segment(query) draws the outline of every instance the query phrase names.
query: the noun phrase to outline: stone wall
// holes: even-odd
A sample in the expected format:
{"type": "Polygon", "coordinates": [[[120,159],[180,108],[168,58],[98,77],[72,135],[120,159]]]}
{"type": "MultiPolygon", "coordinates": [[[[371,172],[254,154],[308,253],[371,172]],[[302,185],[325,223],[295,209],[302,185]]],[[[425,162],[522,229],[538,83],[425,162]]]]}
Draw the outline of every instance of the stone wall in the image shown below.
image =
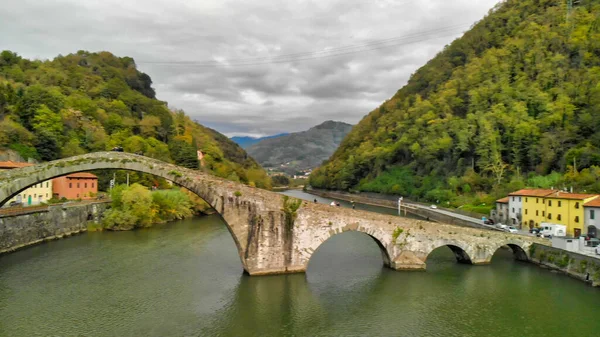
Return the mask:
{"type": "Polygon", "coordinates": [[[544,267],[564,273],[570,276],[590,284],[595,287],[600,287],[600,259],[594,257],[534,243],[529,249],[530,261],[544,267]]]}
{"type": "Polygon", "coordinates": [[[49,206],[46,210],[17,215],[0,215],[0,253],[10,252],[24,247],[45,241],[57,239],[86,231],[89,221],[97,223],[110,203],[105,202],[101,203],[94,203],[79,205],[65,206],[61,205],[49,206]]]}

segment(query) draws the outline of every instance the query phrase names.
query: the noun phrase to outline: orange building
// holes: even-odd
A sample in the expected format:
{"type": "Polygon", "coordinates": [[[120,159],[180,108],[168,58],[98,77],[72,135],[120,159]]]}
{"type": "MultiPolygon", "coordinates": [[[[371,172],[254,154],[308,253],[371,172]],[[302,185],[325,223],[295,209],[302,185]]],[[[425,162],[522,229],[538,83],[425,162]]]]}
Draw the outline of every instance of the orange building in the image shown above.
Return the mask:
{"type": "Polygon", "coordinates": [[[89,173],[76,173],[53,179],[53,196],[58,199],[64,198],[72,200],[73,199],[91,199],[96,196],[98,189],[98,177],[89,173]]]}

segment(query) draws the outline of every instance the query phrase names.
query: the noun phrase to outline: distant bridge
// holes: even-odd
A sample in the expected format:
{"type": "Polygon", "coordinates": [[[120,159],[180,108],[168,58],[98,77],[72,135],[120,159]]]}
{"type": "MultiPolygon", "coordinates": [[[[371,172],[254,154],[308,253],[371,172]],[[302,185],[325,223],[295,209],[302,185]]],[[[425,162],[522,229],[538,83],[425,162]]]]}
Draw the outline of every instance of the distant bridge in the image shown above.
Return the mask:
{"type": "Polygon", "coordinates": [[[167,179],[195,193],[212,206],[224,219],[236,245],[245,271],[251,275],[291,273],[305,271],[311,257],[321,244],[334,235],[347,231],[358,231],[370,236],[379,245],[384,265],[399,270],[425,270],[428,255],[437,248],[447,245],[454,253],[458,262],[473,264],[488,264],[497,250],[503,246],[509,246],[517,260],[529,260],[529,248],[534,242],[541,243],[538,238],[455,226],[335,207],[303,201],[296,212],[286,204],[286,196],[219,178],[201,171],[188,169],[143,156],[116,152],[98,152],[63,159],[28,167],[0,172],[0,206],[27,188],[42,181],[77,172],[105,169],[121,169],[147,173],[167,179]]]}

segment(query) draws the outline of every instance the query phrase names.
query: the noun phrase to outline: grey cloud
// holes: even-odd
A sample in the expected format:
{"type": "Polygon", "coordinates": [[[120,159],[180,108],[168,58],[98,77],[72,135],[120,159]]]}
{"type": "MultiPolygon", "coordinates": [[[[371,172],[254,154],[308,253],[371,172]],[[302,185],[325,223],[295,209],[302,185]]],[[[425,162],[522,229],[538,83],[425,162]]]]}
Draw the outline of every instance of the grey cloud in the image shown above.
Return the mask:
{"type": "Polygon", "coordinates": [[[117,55],[134,57],[140,69],[152,77],[159,99],[168,101],[170,107],[183,109],[196,120],[227,134],[270,134],[304,130],[329,118],[356,124],[362,117],[394,94],[416,70],[460,34],[460,29],[441,29],[464,23],[462,31],[485,15],[499,0],[371,0],[293,0],[276,2],[263,0],[250,1],[232,0],[147,0],[142,4],[120,0],[5,0],[0,11],[0,32],[0,46],[32,58],[49,58],[83,49],[93,51],[107,50],[117,55]],[[408,36],[404,40],[394,40],[400,45],[363,52],[305,60],[295,59],[327,53],[297,54],[347,46],[360,45],[374,40],[408,36]],[[185,61],[202,62],[222,60],[231,66],[208,67],[171,63],[185,61]],[[274,56],[296,54],[285,62],[269,62],[274,56]],[[239,66],[235,63],[248,63],[253,65],[239,66]]]}

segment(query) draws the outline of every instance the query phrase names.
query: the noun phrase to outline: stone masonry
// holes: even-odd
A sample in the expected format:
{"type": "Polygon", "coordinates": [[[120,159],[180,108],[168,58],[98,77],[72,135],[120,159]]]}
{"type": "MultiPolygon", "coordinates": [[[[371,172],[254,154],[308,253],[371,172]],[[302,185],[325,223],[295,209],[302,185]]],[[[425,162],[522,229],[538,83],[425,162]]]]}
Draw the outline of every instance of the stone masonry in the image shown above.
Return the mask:
{"type": "Polygon", "coordinates": [[[201,171],[187,169],[146,157],[127,153],[109,152],[97,152],[23,168],[0,172],[0,205],[26,188],[39,182],[72,173],[101,169],[122,169],[148,173],[165,178],[197,194],[213,207],[224,219],[237,247],[241,261],[246,272],[252,275],[304,272],[313,253],[331,236],[346,231],[358,231],[369,235],[380,247],[384,264],[398,270],[425,270],[427,256],[437,247],[450,246],[460,263],[488,264],[497,249],[507,245],[512,248],[516,259],[528,260],[529,245],[543,242],[532,237],[455,226],[334,207],[303,201],[297,211],[292,212],[284,207],[285,197],[279,194],[219,178],[201,171]]]}

